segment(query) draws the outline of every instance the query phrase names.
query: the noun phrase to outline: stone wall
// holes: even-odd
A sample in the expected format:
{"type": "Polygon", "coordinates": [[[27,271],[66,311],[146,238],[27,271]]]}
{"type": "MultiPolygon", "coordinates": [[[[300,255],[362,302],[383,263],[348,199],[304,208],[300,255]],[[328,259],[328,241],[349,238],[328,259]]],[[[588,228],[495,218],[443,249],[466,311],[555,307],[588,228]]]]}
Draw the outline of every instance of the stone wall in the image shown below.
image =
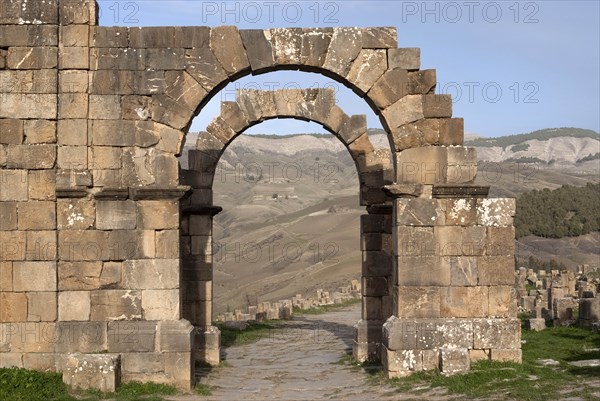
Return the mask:
{"type": "MultiPolygon", "coordinates": [[[[212,217],[221,210],[212,203],[212,184],[201,171],[180,172],[177,158],[194,115],[225,85],[243,76],[290,68],[323,74],[348,86],[378,114],[389,136],[394,172],[381,167],[361,176],[361,185],[373,189],[362,197],[368,213],[361,219],[363,259],[363,313],[356,332],[355,353],[358,359],[379,357],[381,350],[390,373],[400,371],[387,360],[419,347],[394,343],[395,321],[460,318],[459,333],[481,335],[486,342],[454,348],[444,341],[439,347],[444,371],[468,369],[468,360],[491,350],[491,358],[518,360],[518,346],[514,341],[512,297],[501,278],[489,279],[491,270],[505,271],[514,233],[506,201],[480,200],[468,188],[477,169],[474,151],[463,147],[463,120],[452,118],[451,97],[435,94],[435,70],[420,71],[419,49],[399,49],[395,28],[343,28],[240,30],[234,27],[173,27],[151,28],[98,27],[96,1],[48,0],[41,2],[17,0],[3,2],[0,17],[0,272],[0,365],[69,372],[81,362],[115,366],[114,376],[102,383],[136,380],[167,382],[188,389],[193,383],[193,360],[219,363],[219,333],[212,323],[212,217]],[[406,236],[444,240],[459,234],[464,237],[483,235],[481,241],[504,248],[502,255],[457,254],[459,265],[468,268],[475,257],[479,274],[490,280],[473,285],[469,277],[440,274],[445,281],[431,283],[428,274],[417,275],[413,260],[405,270],[399,249],[406,236]],[[488,300],[468,316],[462,316],[463,301],[488,300]],[[415,301],[417,306],[408,312],[405,303],[415,301]],[[448,184],[466,188],[456,193],[448,184]]],[[[354,127],[359,121],[332,108],[333,133],[354,127]]],[[[213,127],[212,134],[231,135],[237,120],[226,118],[213,127]]],[[[346,144],[366,156],[366,137],[349,135],[346,144]]],[[[436,262],[419,264],[421,271],[451,269],[443,254],[436,262]]],[[[257,111],[260,121],[272,111],[255,99],[245,109],[257,111]]],[[[205,154],[199,164],[210,164],[205,154]]]]}

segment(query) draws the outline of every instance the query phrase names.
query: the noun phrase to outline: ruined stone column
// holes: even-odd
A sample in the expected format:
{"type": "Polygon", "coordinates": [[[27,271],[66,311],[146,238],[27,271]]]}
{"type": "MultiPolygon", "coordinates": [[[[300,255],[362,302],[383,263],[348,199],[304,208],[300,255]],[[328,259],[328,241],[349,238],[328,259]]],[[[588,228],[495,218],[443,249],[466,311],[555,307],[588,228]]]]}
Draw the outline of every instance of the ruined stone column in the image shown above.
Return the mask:
{"type": "Polygon", "coordinates": [[[182,235],[184,246],[182,254],[183,263],[182,276],[182,292],[183,316],[195,326],[195,337],[194,346],[195,360],[218,366],[220,362],[220,331],[212,325],[213,317],[213,264],[212,231],[213,219],[215,215],[221,212],[222,208],[213,206],[188,206],[183,209],[183,220],[182,235]]]}
{"type": "Polygon", "coordinates": [[[392,237],[391,233],[392,225],[392,205],[379,205],[367,207],[369,214],[361,215],[361,249],[363,254],[362,263],[362,314],[361,319],[354,327],[353,358],[359,362],[379,360],[383,322],[392,315],[391,289],[392,277],[392,237]]]}

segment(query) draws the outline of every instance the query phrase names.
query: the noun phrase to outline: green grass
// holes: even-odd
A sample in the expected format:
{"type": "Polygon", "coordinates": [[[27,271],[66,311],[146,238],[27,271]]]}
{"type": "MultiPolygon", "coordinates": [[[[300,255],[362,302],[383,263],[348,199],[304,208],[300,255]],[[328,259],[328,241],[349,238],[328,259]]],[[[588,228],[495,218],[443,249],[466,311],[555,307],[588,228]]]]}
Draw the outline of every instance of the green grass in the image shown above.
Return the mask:
{"type": "Polygon", "coordinates": [[[247,328],[243,330],[228,328],[221,322],[215,323],[221,332],[221,346],[226,347],[235,346],[247,344],[255,342],[263,338],[268,338],[273,335],[273,331],[281,324],[277,321],[266,321],[268,322],[254,323],[249,323],[247,328]]]}
{"type": "Polygon", "coordinates": [[[195,393],[202,396],[208,396],[212,394],[212,391],[210,386],[203,384],[199,383],[195,385],[194,391],[195,393]]]}
{"type": "Polygon", "coordinates": [[[0,372],[0,400],[5,401],[95,401],[108,399],[119,401],[163,401],[165,395],[173,395],[177,393],[176,387],[162,384],[133,382],[121,384],[116,393],[106,393],[96,390],[85,390],[71,389],[63,383],[61,373],[41,372],[17,368],[2,368],[0,372]]]}
{"type": "Polygon", "coordinates": [[[334,311],[347,306],[354,305],[361,302],[361,298],[351,298],[353,299],[344,300],[342,303],[329,305],[320,306],[308,309],[303,310],[294,306],[293,313],[295,315],[317,315],[334,311]]]}
{"type": "Polygon", "coordinates": [[[404,392],[422,392],[434,388],[445,388],[451,393],[464,395],[469,399],[477,397],[492,398],[504,400],[535,401],[555,400],[558,393],[565,398],[578,396],[586,400],[594,400],[592,393],[599,391],[598,388],[590,388],[585,385],[586,381],[600,377],[600,367],[580,367],[572,366],[568,362],[590,359],[600,359],[600,352],[591,350],[600,348],[600,334],[594,334],[590,330],[571,327],[546,328],[543,332],[523,331],[522,338],[525,342],[522,347],[523,353],[523,364],[503,362],[481,361],[473,364],[469,373],[461,375],[445,376],[437,372],[419,372],[404,378],[387,379],[381,368],[377,369],[352,362],[346,357],[341,358],[340,363],[350,365],[353,370],[358,366],[369,375],[367,381],[373,385],[389,384],[404,392]],[[559,366],[540,366],[539,359],[552,359],[559,362],[559,366]]]}

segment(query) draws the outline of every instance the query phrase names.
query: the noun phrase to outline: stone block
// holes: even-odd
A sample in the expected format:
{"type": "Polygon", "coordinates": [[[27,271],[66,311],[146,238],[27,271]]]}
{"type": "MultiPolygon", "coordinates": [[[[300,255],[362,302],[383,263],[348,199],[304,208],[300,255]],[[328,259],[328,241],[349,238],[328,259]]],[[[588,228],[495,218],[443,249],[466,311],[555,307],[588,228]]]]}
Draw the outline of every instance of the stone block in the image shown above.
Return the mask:
{"type": "Polygon", "coordinates": [[[421,351],[415,350],[404,350],[396,351],[390,350],[383,346],[382,351],[382,363],[384,370],[386,370],[389,378],[406,376],[412,372],[423,370],[423,356],[421,351]]]}
{"type": "Polygon", "coordinates": [[[24,135],[24,121],[16,119],[0,119],[0,144],[19,144],[23,143],[24,135]]]}
{"type": "Polygon", "coordinates": [[[91,67],[90,58],[90,51],[88,47],[60,47],[59,54],[59,69],[63,70],[72,69],[81,69],[86,70],[91,67]]]}
{"type": "Polygon", "coordinates": [[[6,148],[6,164],[8,168],[15,169],[49,169],[53,168],[56,160],[56,147],[48,144],[41,144],[39,145],[8,145],[6,148]]]}
{"type": "Polygon", "coordinates": [[[48,292],[57,291],[57,267],[56,262],[13,262],[13,290],[19,292],[38,292],[48,292]]]}
{"type": "Polygon", "coordinates": [[[118,262],[104,262],[100,276],[100,288],[111,289],[120,288],[122,281],[122,263],[118,262]]]}
{"type": "Polygon", "coordinates": [[[505,362],[522,363],[522,349],[490,349],[490,358],[492,361],[505,362]]]}
{"type": "Polygon", "coordinates": [[[392,49],[397,48],[398,44],[397,33],[397,29],[394,27],[380,27],[376,28],[362,28],[362,47],[366,49],[370,48],[375,49],[392,49]]]}
{"type": "Polygon", "coordinates": [[[354,340],[359,343],[373,343],[375,342],[380,343],[382,340],[382,329],[383,321],[360,320],[353,326],[354,334],[354,340]]]}
{"type": "Polygon", "coordinates": [[[91,152],[88,163],[90,168],[96,170],[121,169],[121,148],[116,147],[100,146],[91,146],[91,152]]]}
{"type": "Polygon", "coordinates": [[[59,146],[58,149],[58,168],[65,170],[86,170],[88,167],[88,148],[84,146],[59,146]]]}
{"type": "Polygon", "coordinates": [[[17,202],[0,202],[0,214],[2,217],[0,220],[0,231],[8,231],[17,230],[17,202]]]}
{"type": "Polygon", "coordinates": [[[452,116],[452,99],[450,95],[445,95],[429,94],[423,96],[423,103],[422,107],[423,114],[425,118],[448,118],[452,116]]]}
{"type": "Polygon", "coordinates": [[[383,320],[382,305],[382,301],[381,297],[363,297],[362,307],[362,319],[367,320],[383,320]]]}
{"type": "Polygon", "coordinates": [[[19,353],[3,352],[0,361],[0,368],[12,368],[14,367],[19,368],[23,368],[23,354],[19,353]]]}
{"type": "Polygon", "coordinates": [[[445,286],[450,285],[451,275],[450,265],[445,263],[436,255],[426,254],[422,254],[417,256],[411,256],[403,255],[397,257],[397,285],[402,286],[445,286]]]}
{"type": "Polygon", "coordinates": [[[462,239],[462,228],[454,226],[436,226],[434,229],[434,237],[436,246],[439,247],[439,255],[443,257],[452,256],[458,256],[462,255],[462,250],[463,246],[462,239]]]}
{"type": "Polygon", "coordinates": [[[385,50],[362,49],[353,64],[346,78],[358,88],[363,93],[367,93],[387,69],[387,56],[385,50]]]}
{"type": "Polygon", "coordinates": [[[462,228],[462,249],[463,255],[468,256],[480,256],[484,255],[485,251],[486,243],[486,228],[482,226],[468,226],[462,228]]]}
{"type": "Polygon", "coordinates": [[[68,354],[61,357],[61,361],[59,365],[62,372],[63,382],[73,388],[90,389],[94,389],[103,392],[114,393],[120,384],[120,355],[98,354],[68,354]]]}
{"type": "Polygon", "coordinates": [[[275,63],[271,41],[266,39],[265,31],[261,29],[253,29],[249,30],[241,30],[239,31],[242,41],[247,53],[248,60],[250,64],[252,71],[257,72],[266,69],[275,65],[275,63]]]}
{"type": "Polygon", "coordinates": [[[175,289],[179,288],[179,259],[145,259],[143,260],[128,260],[124,262],[123,269],[123,284],[124,288],[135,290],[140,289],[175,289]]]}
{"type": "Polygon", "coordinates": [[[157,230],[176,229],[179,227],[179,206],[178,202],[166,201],[138,201],[139,217],[139,228],[144,229],[153,229],[157,230]]]}
{"type": "Polygon", "coordinates": [[[25,260],[26,252],[26,233],[22,231],[0,231],[0,250],[2,253],[2,261],[21,261],[25,260]]]}
{"type": "Polygon", "coordinates": [[[68,26],[60,26],[60,33],[61,34],[60,41],[60,45],[66,47],[81,47],[88,46],[89,39],[89,35],[90,27],[87,25],[70,25],[68,26]]]}
{"type": "Polygon", "coordinates": [[[45,372],[55,372],[56,368],[56,354],[52,353],[23,353],[23,367],[27,369],[45,372]]]}
{"type": "Polygon", "coordinates": [[[19,230],[51,230],[56,228],[56,212],[55,203],[50,201],[45,202],[41,201],[31,201],[24,203],[20,203],[18,206],[18,224],[19,230]]]}
{"type": "Polygon", "coordinates": [[[488,316],[489,307],[488,306],[488,287],[448,287],[441,290],[441,317],[484,317],[488,316]]]}
{"type": "Polygon", "coordinates": [[[96,228],[102,230],[128,230],[136,228],[137,220],[137,206],[135,201],[129,200],[125,201],[96,201],[96,228]]]}
{"type": "Polygon", "coordinates": [[[473,198],[470,199],[461,198],[457,199],[447,199],[446,212],[446,224],[449,225],[472,226],[477,224],[477,199],[473,198]]]}
{"type": "Polygon", "coordinates": [[[492,198],[488,199],[477,199],[477,224],[485,226],[512,226],[513,222],[513,217],[516,212],[516,200],[511,198],[492,198]]]}
{"type": "Polygon", "coordinates": [[[364,296],[373,296],[375,297],[388,295],[389,286],[387,277],[362,277],[362,291],[364,296]]]}
{"type": "Polygon", "coordinates": [[[0,292],[0,323],[11,322],[23,322],[28,320],[28,301],[26,295],[22,293],[4,292],[0,292]]]}
{"type": "Polygon", "coordinates": [[[125,322],[113,321],[108,323],[108,348],[109,352],[121,353],[136,352],[151,352],[155,351],[155,341],[157,329],[157,322],[147,322],[143,321],[125,322]]]}
{"type": "Polygon", "coordinates": [[[92,120],[89,132],[93,146],[118,146],[122,147],[129,146],[135,146],[143,148],[151,147],[159,142],[160,138],[158,131],[155,128],[155,124],[149,121],[101,120],[92,120]]]}
{"type": "Polygon", "coordinates": [[[364,251],[362,257],[362,275],[365,277],[381,277],[390,276],[392,273],[392,261],[391,257],[388,253],[381,251],[364,251]]]}
{"type": "Polygon", "coordinates": [[[98,6],[96,3],[90,0],[84,0],[80,2],[73,2],[69,0],[59,0],[59,19],[60,25],[83,24],[95,25],[98,24],[96,14],[99,13],[98,6]]]}
{"type": "Polygon", "coordinates": [[[35,200],[46,201],[55,199],[56,179],[56,174],[54,170],[34,170],[28,172],[28,191],[30,200],[35,200]]]}
{"type": "Polygon", "coordinates": [[[0,264],[0,292],[12,292],[12,287],[13,289],[12,283],[13,279],[12,278],[12,262],[6,262],[2,261],[0,264]]]}
{"type": "Polygon", "coordinates": [[[203,86],[206,91],[211,91],[227,79],[228,75],[226,70],[221,65],[214,53],[207,46],[202,48],[187,49],[185,55],[186,71],[191,75],[203,86]]]}
{"type": "Polygon", "coordinates": [[[397,298],[395,315],[402,318],[436,318],[440,317],[441,293],[442,290],[438,287],[420,287],[398,286],[394,288],[397,298]]]}
{"type": "Polygon", "coordinates": [[[334,28],[333,33],[327,54],[323,64],[323,68],[341,76],[347,76],[353,62],[357,57],[362,49],[362,31],[351,28],[343,28],[334,28]]]}
{"type": "Polygon", "coordinates": [[[447,165],[444,172],[447,182],[453,184],[471,183],[475,180],[477,172],[477,164],[478,164],[475,147],[452,146],[447,148],[447,165]]]}
{"type": "Polygon", "coordinates": [[[512,225],[508,227],[487,227],[487,239],[486,254],[490,256],[513,256],[515,253],[515,229],[512,225]]]}
{"type": "Polygon", "coordinates": [[[57,246],[56,231],[26,231],[26,238],[27,242],[26,251],[26,260],[37,261],[52,261],[57,259],[57,246]]]}
{"type": "Polygon", "coordinates": [[[3,93],[3,106],[0,110],[0,118],[42,119],[50,120],[57,118],[57,113],[58,107],[56,94],[34,94],[12,93],[3,93]]]}
{"type": "Polygon", "coordinates": [[[381,357],[380,356],[380,344],[373,342],[361,342],[353,341],[352,348],[352,355],[354,360],[361,363],[368,361],[379,361],[381,357]]]}
{"type": "Polygon", "coordinates": [[[141,291],[119,290],[102,290],[100,291],[92,291],[90,295],[91,303],[91,311],[90,320],[95,321],[124,320],[134,320],[142,318],[141,299],[141,291]]]}
{"type": "Polygon", "coordinates": [[[15,47],[38,46],[54,46],[58,45],[58,30],[56,26],[46,25],[4,25],[0,27],[0,47],[15,47]]]}
{"type": "Polygon", "coordinates": [[[100,277],[103,271],[103,262],[70,262],[60,261],[58,264],[58,288],[62,291],[72,291],[95,290],[100,288],[100,277]]]}
{"type": "Polygon", "coordinates": [[[408,83],[408,74],[406,70],[402,69],[389,69],[377,80],[371,88],[368,93],[369,98],[374,102],[379,109],[384,109],[396,102],[403,97],[407,95],[408,83]]]}
{"type": "Polygon", "coordinates": [[[30,70],[53,69],[57,67],[58,59],[58,48],[54,47],[9,47],[6,62],[7,67],[14,70],[30,70]]]}
{"type": "Polygon", "coordinates": [[[163,259],[175,259],[179,258],[180,254],[180,249],[179,245],[180,239],[178,230],[164,230],[162,231],[157,231],[155,238],[156,243],[155,245],[156,253],[156,257],[163,259]]]}
{"type": "Polygon", "coordinates": [[[277,65],[295,65],[299,64],[301,51],[303,29],[299,28],[275,28],[270,30],[271,41],[273,46],[273,54],[277,65]]]}
{"type": "Polygon", "coordinates": [[[178,289],[173,290],[142,290],[142,304],[143,318],[146,320],[175,320],[180,318],[180,293],[178,289]]]}
{"type": "Polygon", "coordinates": [[[90,320],[91,306],[90,295],[90,291],[61,291],[58,295],[58,319],[61,321],[86,321],[90,320]]]}
{"type": "Polygon", "coordinates": [[[87,145],[88,139],[88,124],[87,120],[81,119],[62,119],[58,121],[57,130],[58,144],[61,145],[78,146],[87,145]]]}
{"type": "Polygon", "coordinates": [[[398,183],[410,183],[430,185],[443,184],[447,182],[448,148],[433,146],[407,149],[397,154],[396,163],[396,178],[398,183]]]}
{"type": "Polygon", "coordinates": [[[511,319],[477,319],[473,320],[474,346],[475,349],[520,349],[521,345],[521,325],[519,319],[513,318],[511,319]]]}
{"type": "Polygon", "coordinates": [[[478,258],[479,285],[515,285],[515,262],[513,256],[484,256],[478,258]]]}
{"type": "Polygon", "coordinates": [[[478,285],[478,265],[476,257],[450,256],[444,256],[442,259],[442,264],[449,267],[447,268],[450,272],[450,285],[455,286],[474,286],[478,285]]]}
{"type": "Polygon", "coordinates": [[[158,351],[163,352],[190,352],[192,349],[194,328],[187,320],[176,320],[174,321],[163,321],[158,323],[157,333],[158,339],[158,351]]]}
{"type": "Polygon", "coordinates": [[[15,322],[0,324],[0,350],[17,353],[53,353],[54,349],[56,336],[55,329],[55,323],[51,322],[15,322]]]}
{"type": "Polygon", "coordinates": [[[123,119],[128,120],[148,120],[151,114],[150,107],[151,101],[151,97],[147,96],[141,96],[129,95],[122,97],[122,115],[123,119]]]}
{"type": "Polygon", "coordinates": [[[412,71],[420,69],[420,48],[400,48],[398,49],[388,49],[388,64],[390,70],[397,69],[410,70],[412,71]]]}
{"type": "Polygon", "coordinates": [[[516,317],[517,313],[517,295],[514,286],[489,286],[489,317],[516,317]]]}
{"type": "Polygon", "coordinates": [[[541,331],[545,329],[546,327],[546,323],[544,318],[534,318],[526,320],[525,325],[528,330],[537,331],[541,331]]]}
{"type": "Polygon", "coordinates": [[[52,121],[44,120],[31,120],[29,121],[25,121],[24,127],[24,131],[26,139],[25,142],[29,144],[41,144],[56,143],[56,122],[52,121]]]}
{"type": "Polygon", "coordinates": [[[87,93],[89,88],[89,75],[87,71],[75,70],[64,70],[59,72],[59,92],[64,93],[87,93]]]}
{"type": "Polygon", "coordinates": [[[61,119],[84,119],[88,117],[89,105],[89,95],[85,93],[68,93],[58,95],[58,114],[61,119]]]}
{"type": "Polygon", "coordinates": [[[448,375],[465,372],[469,371],[470,367],[470,361],[468,349],[462,348],[444,348],[440,350],[440,370],[443,374],[448,375]]]}
{"type": "Polygon", "coordinates": [[[85,199],[59,199],[57,202],[57,227],[61,230],[85,230],[93,226],[95,221],[95,209],[93,201],[85,199]]]}
{"type": "Polygon", "coordinates": [[[210,32],[210,48],[221,65],[229,76],[242,71],[248,69],[250,66],[242,40],[237,28],[233,26],[219,26],[221,27],[212,28],[210,32]]]}
{"type": "Polygon", "coordinates": [[[414,122],[424,118],[423,109],[423,95],[406,95],[395,102],[383,110],[382,114],[386,124],[393,133],[400,127],[405,124],[414,122]]]}
{"type": "Polygon", "coordinates": [[[89,107],[88,118],[96,120],[119,120],[122,115],[121,95],[89,95],[89,107]]]}
{"type": "Polygon", "coordinates": [[[435,199],[415,198],[414,199],[400,198],[395,201],[394,217],[395,225],[400,226],[420,226],[429,227],[443,225],[445,224],[445,203],[440,200],[435,199]]]}
{"type": "Polygon", "coordinates": [[[78,352],[85,353],[101,353],[106,352],[108,347],[107,342],[107,322],[77,322],[57,322],[56,327],[56,353],[63,353],[78,352]]]}
{"type": "Polygon", "coordinates": [[[451,119],[445,119],[441,120],[439,134],[439,144],[442,145],[449,146],[464,145],[464,120],[461,118],[453,118],[451,119]]]}

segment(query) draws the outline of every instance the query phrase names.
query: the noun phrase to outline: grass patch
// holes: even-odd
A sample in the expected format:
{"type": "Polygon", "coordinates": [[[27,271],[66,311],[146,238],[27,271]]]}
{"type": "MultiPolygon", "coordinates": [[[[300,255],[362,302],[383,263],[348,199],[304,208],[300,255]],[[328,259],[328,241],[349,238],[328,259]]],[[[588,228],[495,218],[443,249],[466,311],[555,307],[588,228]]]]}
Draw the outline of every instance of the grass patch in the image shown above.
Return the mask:
{"type": "Polygon", "coordinates": [[[247,344],[255,342],[263,338],[268,338],[273,335],[273,331],[280,325],[277,321],[266,321],[268,322],[254,323],[249,323],[247,328],[245,330],[241,330],[227,327],[222,322],[215,323],[221,332],[221,346],[226,347],[235,346],[247,344]]]}
{"type": "Polygon", "coordinates": [[[420,372],[405,378],[387,380],[377,373],[373,375],[373,384],[381,383],[386,381],[402,391],[410,391],[416,388],[444,387],[451,393],[463,394],[469,397],[494,397],[502,399],[513,399],[523,401],[541,401],[555,399],[559,393],[565,396],[579,396],[586,400],[593,399],[592,393],[598,389],[587,388],[585,384],[589,379],[600,377],[600,367],[576,367],[567,362],[590,359],[600,359],[600,352],[592,350],[600,348],[600,336],[586,329],[557,327],[538,332],[523,330],[522,337],[525,342],[523,346],[523,364],[482,361],[473,364],[471,373],[446,377],[438,372],[420,372]],[[559,362],[559,366],[541,366],[537,361],[541,359],[552,359],[559,362]]]}
{"type": "Polygon", "coordinates": [[[352,305],[362,302],[360,298],[353,298],[351,299],[345,300],[341,303],[329,305],[320,306],[304,310],[297,307],[294,307],[293,311],[294,315],[317,315],[338,310],[338,309],[346,307],[352,305]]]}
{"type": "Polygon", "coordinates": [[[212,393],[211,387],[205,384],[199,383],[195,385],[194,391],[195,393],[202,396],[210,396],[212,393]]]}
{"type": "Polygon", "coordinates": [[[163,401],[165,395],[174,395],[178,393],[175,387],[163,384],[132,382],[122,384],[115,393],[104,393],[94,389],[87,390],[71,389],[62,382],[62,373],[40,372],[18,368],[2,368],[0,372],[0,400],[5,401],[95,401],[109,399],[119,401],[163,401]]]}
{"type": "Polygon", "coordinates": [[[5,401],[44,401],[48,400],[57,401],[71,401],[75,399],[69,393],[69,388],[62,381],[62,375],[59,373],[49,373],[32,371],[18,368],[4,368],[0,370],[0,400],[5,401]]]}

